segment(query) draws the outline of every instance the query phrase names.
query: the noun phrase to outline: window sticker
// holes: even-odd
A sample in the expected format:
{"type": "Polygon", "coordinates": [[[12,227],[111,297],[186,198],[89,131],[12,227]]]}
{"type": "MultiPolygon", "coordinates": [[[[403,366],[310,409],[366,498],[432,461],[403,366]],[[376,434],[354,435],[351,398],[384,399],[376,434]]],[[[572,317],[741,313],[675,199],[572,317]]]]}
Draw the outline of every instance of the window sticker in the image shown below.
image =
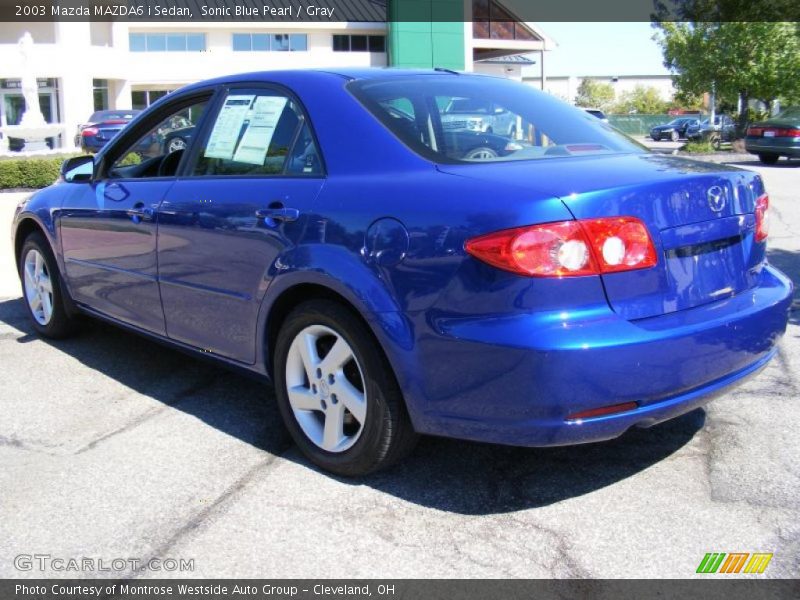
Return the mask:
{"type": "Polygon", "coordinates": [[[264,165],[266,155],[274,134],[276,126],[282,114],[288,99],[286,97],[258,96],[253,105],[248,125],[240,142],[233,158],[237,162],[258,165],[264,165]]]}
{"type": "Polygon", "coordinates": [[[230,95],[226,100],[217,118],[206,148],[204,156],[208,158],[217,158],[225,160],[232,160],[241,129],[248,114],[254,95],[230,95]]]}

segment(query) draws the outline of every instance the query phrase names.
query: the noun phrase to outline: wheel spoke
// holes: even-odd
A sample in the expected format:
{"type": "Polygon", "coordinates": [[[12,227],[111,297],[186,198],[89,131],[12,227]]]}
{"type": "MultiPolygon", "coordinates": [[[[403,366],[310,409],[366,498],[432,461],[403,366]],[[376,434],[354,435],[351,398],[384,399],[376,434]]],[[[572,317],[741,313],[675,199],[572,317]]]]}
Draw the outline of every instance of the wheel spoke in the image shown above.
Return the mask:
{"type": "Polygon", "coordinates": [[[36,293],[30,301],[30,306],[33,312],[39,311],[42,306],[42,299],[40,294],[36,293]]]}
{"type": "Polygon", "coordinates": [[[303,364],[310,380],[312,380],[314,371],[317,367],[320,361],[316,347],[317,336],[307,332],[302,335],[302,339],[298,340],[298,348],[300,352],[303,364]]]}
{"type": "Polygon", "coordinates": [[[329,407],[325,415],[325,421],[322,442],[323,449],[330,451],[335,450],[342,440],[344,436],[343,430],[344,422],[344,412],[340,405],[329,407]]]}
{"type": "Polygon", "coordinates": [[[45,291],[51,294],[53,293],[52,282],[48,275],[43,275],[40,281],[41,284],[45,291]]]}
{"type": "Polygon", "coordinates": [[[41,299],[44,322],[48,322],[52,314],[52,303],[50,295],[46,293],[40,295],[41,299]]]}
{"type": "Polygon", "coordinates": [[[288,389],[288,393],[290,404],[294,410],[303,410],[307,411],[320,409],[320,405],[319,401],[310,390],[304,386],[296,386],[288,389]]]}
{"type": "Polygon", "coordinates": [[[353,354],[351,349],[344,339],[338,338],[330,350],[322,360],[319,365],[324,373],[336,373],[341,370],[346,363],[353,359],[353,354]]]}
{"type": "Polygon", "coordinates": [[[366,404],[364,394],[357,389],[346,379],[342,378],[336,382],[333,388],[339,401],[346,407],[357,421],[363,425],[366,417],[366,404]]]}
{"type": "Polygon", "coordinates": [[[37,279],[42,273],[43,261],[42,255],[39,252],[35,252],[35,268],[34,275],[37,279]]]}

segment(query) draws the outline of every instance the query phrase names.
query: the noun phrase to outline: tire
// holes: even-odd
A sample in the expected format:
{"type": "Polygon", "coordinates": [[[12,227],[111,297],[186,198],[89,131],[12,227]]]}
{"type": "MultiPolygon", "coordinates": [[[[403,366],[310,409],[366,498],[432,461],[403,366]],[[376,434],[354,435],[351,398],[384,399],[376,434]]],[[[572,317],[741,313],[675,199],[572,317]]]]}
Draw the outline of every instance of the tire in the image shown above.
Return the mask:
{"type": "Polygon", "coordinates": [[[678,142],[680,138],[680,136],[678,132],[673,130],[671,134],[671,141],[676,142],[678,142]]]}
{"type": "Polygon", "coordinates": [[[483,160],[487,159],[496,158],[498,155],[496,151],[489,147],[478,147],[470,150],[465,154],[463,158],[467,160],[483,160]]]}
{"type": "Polygon", "coordinates": [[[18,270],[23,290],[23,300],[34,328],[38,334],[46,338],[57,339],[67,337],[75,333],[77,329],[76,317],[71,317],[67,310],[58,265],[47,241],[40,232],[30,234],[24,241],[18,264],[18,270]]]}
{"type": "Polygon", "coordinates": [[[652,136],[651,134],[651,138],[656,142],[660,141],[660,136],[652,136]]]}
{"type": "Polygon", "coordinates": [[[721,149],[722,139],[721,141],[721,136],[718,134],[712,134],[709,139],[710,142],[713,148],[717,151],[721,149]]]}
{"type": "Polygon", "coordinates": [[[780,157],[779,155],[770,153],[759,153],[758,157],[761,163],[769,165],[773,165],[777,163],[780,157]]]}
{"type": "Polygon", "coordinates": [[[389,365],[372,334],[353,312],[339,303],[328,300],[313,300],[300,305],[288,315],[278,334],[273,357],[275,387],[279,410],[290,434],[303,454],[316,465],[335,474],[346,476],[361,476],[389,466],[408,455],[413,449],[417,436],[412,427],[400,390],[389,365]]]}

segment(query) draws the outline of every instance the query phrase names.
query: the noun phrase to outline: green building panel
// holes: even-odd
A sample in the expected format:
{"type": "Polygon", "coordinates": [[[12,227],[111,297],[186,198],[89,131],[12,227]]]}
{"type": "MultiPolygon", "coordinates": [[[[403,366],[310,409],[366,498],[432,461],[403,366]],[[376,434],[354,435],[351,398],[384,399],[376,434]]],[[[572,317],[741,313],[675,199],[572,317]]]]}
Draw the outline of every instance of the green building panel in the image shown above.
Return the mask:
{"type": "Polygon", "coordinates": [[[409,68],[428,68],[439,67],[457,70],[465,69],[464,10],[464,0],[390,0],[388,8],[389,42],[388,46],[389,62],[390,66],[409,68]]]}

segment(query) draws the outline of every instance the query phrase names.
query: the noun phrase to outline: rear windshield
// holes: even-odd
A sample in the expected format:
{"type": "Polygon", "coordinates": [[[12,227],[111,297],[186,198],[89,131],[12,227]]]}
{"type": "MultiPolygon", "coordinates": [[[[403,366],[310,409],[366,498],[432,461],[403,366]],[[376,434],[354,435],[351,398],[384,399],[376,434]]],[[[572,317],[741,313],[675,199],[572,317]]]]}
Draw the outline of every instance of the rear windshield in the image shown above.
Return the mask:
{"type": "Polygon", "coordinates": [[[141,111],[128,110],[126,111],[100,111],[93,114],[90,118],[90,122],[99,122],[111,120],[131,120],[141,111]]]}
{"type": "Polygon", "coordinates": [[[644,147],[585,111],[571,106],[528,85],[498,78],[452,75],[424,75],[360,80],[349,83],[347,88],[402,141],[419,154],[434,161],[449,163],[524,160],[599,154],[638,153],[647,152],[644,147]]]}

